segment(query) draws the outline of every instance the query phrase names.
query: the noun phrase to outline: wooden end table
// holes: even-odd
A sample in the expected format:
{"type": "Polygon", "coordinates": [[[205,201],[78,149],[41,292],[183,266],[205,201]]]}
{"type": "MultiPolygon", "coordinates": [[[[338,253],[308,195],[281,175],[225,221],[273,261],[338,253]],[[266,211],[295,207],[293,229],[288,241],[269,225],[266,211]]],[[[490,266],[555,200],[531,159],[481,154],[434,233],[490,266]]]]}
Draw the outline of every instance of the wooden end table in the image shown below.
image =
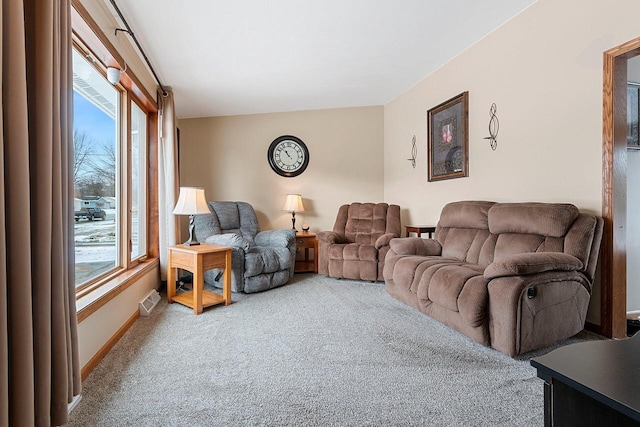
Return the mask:
{"type": "Polygon", "coordinates": [[[168,247],[167,295],[169,303],[177,302],[192,308],[197,316],[202,313],[203,308],[222,303],[226,305],[231,304],[231,254],[232,248],[223,246],[201,243],[200,245],[192,246],[177,245],[168,247]],[[223,268],[223,295],[204,290],[204,271],[216,268],[223,268]],[[190,271],[193,275],[193,291],[176,294],[176,272],[178,268],[190,271]]]}
{"type": "Polygon", "coordinates": [[[416,233],[417,237],[421,237],[422,232],[423,233],[428,233],[429,238],[432,238],[432,233],[434,233],[436,228],[436,226],[428,225],[407,225],[405,226],[406,232],[406,237],[410,237],[410,233],[416,233]]]}
{"type": "Polygon", "coordinates": [[[310,272],[317,273],[318,269],[318,242],[316,237],[316,233],[306,232],[298,232],[296,235],[296,249],[304,249],[304,258],[300,260],[296,259],[295,264],[294,272],[297,273],[310,272]],[[309,253],[309,249],[313,249],[313,259],[310,259],[309,253]]]}

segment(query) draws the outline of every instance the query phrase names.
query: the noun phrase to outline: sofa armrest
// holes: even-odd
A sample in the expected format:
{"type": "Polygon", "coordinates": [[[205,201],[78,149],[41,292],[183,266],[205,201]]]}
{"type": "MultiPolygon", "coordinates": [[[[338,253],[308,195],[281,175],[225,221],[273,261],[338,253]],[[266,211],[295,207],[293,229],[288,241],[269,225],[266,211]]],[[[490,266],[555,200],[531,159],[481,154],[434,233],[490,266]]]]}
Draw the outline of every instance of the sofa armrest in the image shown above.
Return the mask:
{"type": "Polygon", "coordinates": [[[348,239],[344,236],[338,233],[331,231],[321,231],[317,233],[318,241],[322,243],[331,244],[337,244],[348,243],[348,239]]]}
{"type": "Polygon", "coordinates": [[[390,241],[390,247],[396,254],[401,255],[441,256],[442,248],[438,241],[430,239],[424,239],[417,237],[407,237],[405,238],[395,238],[390,241]]]}
{"type": "Polygon", "coordinates": [[[581,271],[585,265],[577,258],[568,254],[556,252],[540,252],[538,253],[525,253],[509,256],[492,263],[484,270],[484,278],[489,280],[499,277],[529,275],[549,271],[581,271]]]}
{"type": "Polygon", "coordinates": [[[382,235],[376,240],[376,241],[374,245],[376,249],[380,249],[385,246],[388,246],[391,240],[400,237],[396,234],[392,233],[386,233],[382,235]]]}
{"type": "Polygon", "coordinates": [[[204,242],[206,243],[224,246],[228,246],[248,251],[251,245],[249,241],[246,240],[239,235],[235,233],[226,233],[222,234],[218,234],[212,235],[206,238],[204,242]]]}
{"type": "Polygon", "coordinates": [[[262,231],[257,234],[255,238],[255,243],[257,246],[268,247],[290,247],[295,241],[295,229],[277,229],[275,230],[268,230],[262,231]]]}

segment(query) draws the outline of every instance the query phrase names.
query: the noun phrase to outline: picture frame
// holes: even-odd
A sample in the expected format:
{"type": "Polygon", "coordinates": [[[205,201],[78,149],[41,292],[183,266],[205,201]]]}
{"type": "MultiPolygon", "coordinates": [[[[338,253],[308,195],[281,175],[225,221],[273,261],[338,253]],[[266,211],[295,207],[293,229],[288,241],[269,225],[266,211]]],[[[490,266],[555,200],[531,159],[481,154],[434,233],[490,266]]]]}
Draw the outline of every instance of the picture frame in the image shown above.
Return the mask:
{"type": "Polygon", "coordinates": [[[428,182],[464,177],[468,177],[468,130],[469,126],[468,119],[468,90],[428,110],[428,133],[427,151],[428,157],[428,182]]]}
{"type": "Polygon", "coordinates": [[[640,137],[639,139],[640,132],[639,121],[640,99],[640,83],[628,82],[627,85],[627,148],[636,150],[640,149],[640,137]]]}

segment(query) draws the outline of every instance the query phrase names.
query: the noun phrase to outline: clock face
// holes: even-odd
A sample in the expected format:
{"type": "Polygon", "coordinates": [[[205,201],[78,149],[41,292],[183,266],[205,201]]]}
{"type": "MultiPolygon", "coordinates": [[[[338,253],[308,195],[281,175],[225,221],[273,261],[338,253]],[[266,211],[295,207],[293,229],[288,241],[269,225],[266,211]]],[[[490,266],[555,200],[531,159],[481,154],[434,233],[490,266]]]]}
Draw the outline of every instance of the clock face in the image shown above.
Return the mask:
{"type": "Polygon", "coordinates": [[[286,135],[277,138],[271,143],[267,154],[269,163],[272,169],[281,176],[290,177],[294,177],[299,175],[307,168],[309,161],[309,153],[305,144],[298,137],[286,135]]]}

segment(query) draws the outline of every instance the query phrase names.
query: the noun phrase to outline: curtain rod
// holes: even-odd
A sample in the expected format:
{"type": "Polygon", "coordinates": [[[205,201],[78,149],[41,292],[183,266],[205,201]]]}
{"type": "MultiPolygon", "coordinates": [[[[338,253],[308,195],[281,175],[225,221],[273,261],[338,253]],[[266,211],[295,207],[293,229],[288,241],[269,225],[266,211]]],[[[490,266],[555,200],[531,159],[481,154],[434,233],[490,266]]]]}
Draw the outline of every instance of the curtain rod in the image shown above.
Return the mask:
{"type": "Polygon", "coordinates": [[[168,95],[149,60],[141,46],[127,22],[114,0],[110,0],[110,2],[116,11],[126,28],[127,29],[117,28],[115,30],[116,37],[119,30],[126,33],[132,38],[143,57],[152,73],[160,88],[164,97],[169,96],[168,95]]]}

